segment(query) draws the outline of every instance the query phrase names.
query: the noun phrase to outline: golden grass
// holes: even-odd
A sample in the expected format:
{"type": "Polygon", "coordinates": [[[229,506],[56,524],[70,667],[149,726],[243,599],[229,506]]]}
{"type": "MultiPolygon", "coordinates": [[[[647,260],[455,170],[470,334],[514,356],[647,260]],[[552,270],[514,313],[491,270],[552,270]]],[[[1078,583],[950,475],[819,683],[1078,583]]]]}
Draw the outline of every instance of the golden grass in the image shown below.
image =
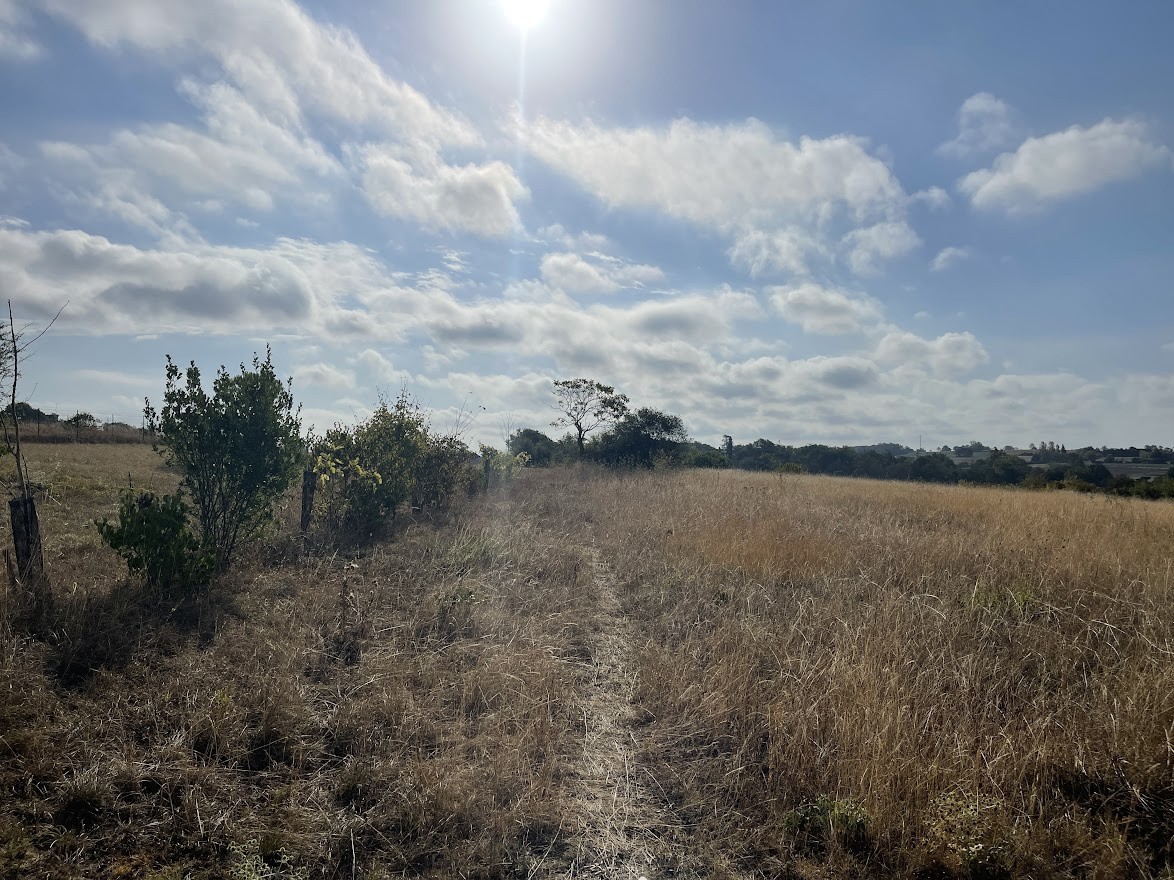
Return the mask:
{"type": "Polygon", "coordinates": [[[843,873],[1072,876],[1169,876],[1174,850],[1174,609],[1171,579],[1174,505],[1083,496],[807,477],[698,472],[587,478],[572,486],[532,482],[533,502],[585,521],[628,583],[627,602],[644,630],[640,698],[657,720],[644,752],[648,764],[670,784],[682,809],[714,843],[739,841],[751,865],[822,864],[843,873]]]}
{"type": "Polygon", "coordinates": [[[145,446],[30,448],[33,475],[55,500],[41,505],[57,612],[51,632],[33,638],[0,613],[0,876],[27,877],[522,877],[597,876],[566,842],[576,828],[590,828],[574,783],[586,751],[588,706],[601,698],[590,665],[598,628],[622,619],[636,667],[629,750],[641,763],[629,770],[657,794],[666,876],[813,877],[1172,877],[1174,824],[1174,505],[1079,495],[723,472],[610,475],[589,470],[526,472],[510,491],[460,504],[446,521],[406,523],[391,540],[354,555],[253,552],[218,593],[204,600],[151,604],[88,524],[113,508],[128,471],[137,486],[167,492],[176,482],[145,446]],[[620,608],[600,615],[595,565],[610,569],[620,608]]]}

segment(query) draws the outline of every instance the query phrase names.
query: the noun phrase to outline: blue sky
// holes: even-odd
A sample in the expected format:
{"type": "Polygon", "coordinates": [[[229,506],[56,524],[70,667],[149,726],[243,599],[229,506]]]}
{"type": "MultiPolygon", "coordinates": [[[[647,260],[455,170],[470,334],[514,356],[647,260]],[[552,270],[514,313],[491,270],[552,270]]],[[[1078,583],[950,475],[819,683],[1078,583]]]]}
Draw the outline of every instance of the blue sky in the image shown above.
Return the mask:
{"type": "Polygon", "coordinates": [[[164,354],[212,368],[248,360],[268,343],[313,424],[364,418],[381,394],[408,388],[448,427],[463,407],[477,413],[467,440],[499,443],[507,426],[548,427],[551,379],[586,375],[618,386],[636,403],[680,413],[695,438],[803,442],[1006,443],[1169,443],[1174,417],[1174,104],[1174,56],[1163,43],[1174,28],[1170,3],[743,3],[551,0],[542,21],[523,36],[499,0],[411,2],[240,0],[0,0],[0,275],[20,319],[35,322],[70,303],[27,365],[23,393],[37,406],[138,420],[143,395],[160,396],[164,354]]]}

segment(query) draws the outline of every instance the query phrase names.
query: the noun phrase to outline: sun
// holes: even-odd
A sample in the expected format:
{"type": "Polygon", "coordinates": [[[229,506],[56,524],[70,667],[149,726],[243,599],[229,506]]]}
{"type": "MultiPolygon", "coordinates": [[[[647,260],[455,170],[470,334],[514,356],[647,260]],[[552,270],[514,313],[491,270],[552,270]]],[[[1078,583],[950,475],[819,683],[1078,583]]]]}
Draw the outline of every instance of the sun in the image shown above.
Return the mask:
{"type": "Polygon", "coordinates": [[[542,21],[549,7],[549,0],[502,0],[502,6],[506,15],[515,26],[524,34],[542,21]]]}

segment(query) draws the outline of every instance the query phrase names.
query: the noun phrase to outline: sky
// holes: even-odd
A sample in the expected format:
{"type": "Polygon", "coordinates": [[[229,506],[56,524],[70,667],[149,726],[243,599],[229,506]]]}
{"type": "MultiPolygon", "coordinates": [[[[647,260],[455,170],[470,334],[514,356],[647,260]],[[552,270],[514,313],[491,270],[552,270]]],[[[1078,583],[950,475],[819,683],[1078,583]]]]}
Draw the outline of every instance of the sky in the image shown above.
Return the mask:
{"type": "Polygon", "coordinates": [[[25,360],[19,396],[45,410],[139,423],[144,396],[160,400],[165,358],[233,368],[269,346],[310,427],[355,422],[404,388],[432,410],[434,427],[500,446],[509,430],[531,426],[555,435],[552,379],[589,377],[681,418],[702,442],[876,443],[1121,445],[1174,442],[1174,52],[1174,3],[1043,0],[1034,3],[838,0],[818,3],[679,0],[549,0],[540,21],[525,29],[503,0],[0,0],[0,281],[20,324],[40,326],[64,305],[66,310],[25,360]]]}

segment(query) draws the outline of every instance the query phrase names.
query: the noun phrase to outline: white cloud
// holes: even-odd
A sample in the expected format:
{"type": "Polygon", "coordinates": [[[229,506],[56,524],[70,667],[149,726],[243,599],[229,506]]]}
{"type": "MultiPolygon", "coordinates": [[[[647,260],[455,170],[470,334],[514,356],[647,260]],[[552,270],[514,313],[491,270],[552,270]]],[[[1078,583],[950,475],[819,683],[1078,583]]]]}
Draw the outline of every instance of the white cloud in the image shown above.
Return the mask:
{"type": "Polygon", "coordinates": [[[515,203],[529,195],[510,166],[500,161],[454,165],[442,160],[442,149],[484,147],[483,137],[465,118],[438,106],[415,89],[386,75],[350,31],[317,22],[290,0],[208,0],[45,0],[46,9],[74,23],[93,43],[113,49],[127,45],[155,53],[176,66],[209,55],[218,62],[225,80],[211,85],[185,80],[180,88],[203,112],[203,130],[168,123],[119,133],[106,147],[79,150],[76,156],[162,199],[171,191],[238,204],[256,212],[272,211],[277,196],[317,201],[342,188],[345,173],[359,175],[363,192],[378,213],[414,221],[432,231],[468,231],[487,236],[504,236],[519,225],[515,203]],[[345,170],[339,160],[309,134],[311,120],[346,134],[352,166],[345,170]]]}
{"type": "Polygon", "coordinates": [[[932,186],[928,188],[917,192],[912,195],[911,199],[915,202],[923,203],[932,210],[942,210],[948,207],[951,203],[951,199],[948,193],[940,187],[936,186],[932,186]]]}
{"type": "Polygon", "coordinates": [[[864,228],[855,230],[844,237],[843,242],[848,251],[847,261],[853,272],[859,275],[874,275],[879,273],[882,263],[904,255],[920,246],[922,240],[905,221],[887,221],[864,228]]]}
{"type": "Polygon", "coordinates": [[[799,324],[806,333],[833,335],[857,333],[874,326],[882,320],[883,312],[880,302],[864,294],[853,294],[833,288],[826,288],[813,283],[807,283],[798,286],[773,288],[770,300],[774,308],[788,321],[799,324]]]}
{"type": "Polygon", "coordinates": [[[185,0],[42,0],[44,9],[73,23],[93,43],[113,49],[125,45],[158,54],[167,60],[206,55],[214,56],[240,92],[267,117],[295,127],[306,112],[355,126],[369,125],[386,134],[416,138],[438,145],[473,146],[481,143],[481,138],[467,120],[436,106],[418,91],[387,76],[349,30],[317,23],[291,0],[206,0],[196,3],[185,0]]]}
{"type": "Polygon", "coordinates": [[[611,292],[619,289],[619,285],[612,279],[607,277],[600,268],[589,263],[576,253],[549,253],[542,258],[540,270],[543,278],[550,286],[572,293],[595,292],[611,292]]]}
{"type": "MultiPolygon", "coordinates": [[[[902,218],[908,198],[886,164],[868,152],[864,140],[840,134],[826,139],[800,138],[797,144],[778,138],[770,128],[755,119],[736,125],[708,125],[682,118],[663,128],[605,128],[592,123],[575,124],[542,118],[522,126],[520,133],[530,152],[571,178],[610,207],[650,208],[728,236],[734,242],[729,255],[734,264],[758,275],[770,270],[793,271],[805,270],[808,256],[830,252],[827,237],[837,238],[858,227],[891,222],[907,230],[902,218]]],[[[874,264],[890,251],[878,246],[870,251],[874,264]]]]}
{"type": "Polygon", "coordinates": [[[937,151],[944,155],[957,158],[965,158],[1006,147],[1015,141],[1020,132],[1010,107],[995,96],[981,91],[967,99],[961,106],[958,113],[959,132],[955,138],[940,145],[937,151]]]}
{"type": "Polygon", "coordinates": [[[414,293],[398,290],[366,253],[350,244],[320,245],[298,240],[280,239],[267,250],[183,242],[172,248],[142,249],[76,230],[36,231],[0,228],[0,274],[6,278],[13,297],[34,317],[53,314],[67,299],[71,303],[60,324],[73,332],[138,334],[168,332],[246,332],[255,328],[268,334],[289,330],[300,332],[308,328],[361,336],[378,331],[369,318],[339,304],[378,289],[390,302],[401,303],[414,293]]]}
{"type": "Polygon", "coordinates": [[[367,146],[362,152],[363,171],[362,182],[363,192],[374,209],[384,215],[414,220],[430,230],[467,231],[485,236],[502,237],[514,231],[520,223],[514,202],[529,198],[529,193],[510,166],[500,161],[460,166],[446,165],[435,152],[403,149],[390,144],[367,146]]]}
{"type": "Polygon", "coordinates": [[[296,384],[342,390],[355,388],[356,382],[353,374],[327,363],[316,363],[297,367],[293,372],[293,379],[296,384]]]}
{"type": "Polygon", "coordinates": [[[842,135],[820,140],[802,137],[798,145],[776,139],[769,127],[754,119],[740,125],[711,126],[680,118],[665,129],[612,129],[539,119],[524,130],[528,148],[546,163],[566,173],[610,206],[655,207],[673,216],[705,226],[727,229],[748,223],[770,222],[795,212],[814,213],[839,207],[861,217],[887,210],[903,199],[900,185],[882,161],[867,154],[863,140],[842,135]]]}
{"type": "Polygon", "coordinates": [[[926,366],[936,374],[956,376],[971,372],[989,360],[988,354],[980,342],[969,332],[950,332],[929,341],[908,331],[894,330],[885,335],[876,346],[875,356],[879,364],[892,368],[926,366]]]}
{"type": "Polygon", "coordinates": [[[345,172],[340,163],[316,141],[267,118],[236,89],[224,83],[206,86],[184,79],[179,91],[202,111],[203,131],[168,122],[117,131],[107,144],[87,147],[75,144],[43,143],[42,154],[68,169],[91,203],[133,223],[151,228],[168,212],[159,197],[179,193],[200,209],[221,211],[227,201],[259,213],[273,209],[275,194],[294,199],[320,198],[327,181],[340,182],[345,172]],[[117,209],[124,202],[141,205],[146,199],[155,202],[148,223],[117,209]],[[131,192],[140,194],[139,198],[125,198],[131,192]]]}
{"type": "Polygon", "coordinates": [[[664,272],[657,267],[643,264],[634,264],[599,253],[593,253],[584,257],[577,253],[547,253],[542,259],[540,269],[543,280],[552,287],[571,293],[609,293],[625,288],[641,288],[650,283],[656,283],[664,280],[664,272]]]}
{"type": "Polygon", "coordinates": [[[830,250],[813,235],[797,227],[791,227],[772,231],[750,230],[740,233],[727,254],[732,265],[747,272],[754,278],[773,272],[783,272],[798,275],[806,274],[813,258],[828,256],[830,250]]]}
{"type": "Polygon", "coordinates": [[[790,374],[801,380],[805,378],[818,384],[841,390],[859,389],[872,384],[877,380],[879,373],[875,364],[866,359],[858,357],[833,357],[817,356],[806,360],[792,363],[790,374]]]}
{"type": "Polygon", "coordinates": [[[372,349],[364,349],[358,356],[358,361],[372,378],[378,383],[386,384],[395,381],[400,375],[394,368],[391,362],[379,352],[372,349]]]}
{"type": "Polygon", "coordinates": [[[1172,155],[1169,148],[1152,140],[1148,126],[1139,120],[1116,121],[1107,119],[1089,128],[1074,126],[1064,131],[1025,140],[1015,152],[1001,154],[990,168],[972,172],[959,180],[958,189],[970,197],[976,208],[1014,213],[1039,209],[1052,202],[1068,198],[1137,176],[1152,168],[1170,165],[1172,155]]]}
{"type": "Polygon", "coordinates": [[[965,247],[947,246],[938,252],[933,259],[931,263],[931,269],[934,271],[942,271],[957,263],[970,258],[972,254],[971,248],[965,247]]]}

